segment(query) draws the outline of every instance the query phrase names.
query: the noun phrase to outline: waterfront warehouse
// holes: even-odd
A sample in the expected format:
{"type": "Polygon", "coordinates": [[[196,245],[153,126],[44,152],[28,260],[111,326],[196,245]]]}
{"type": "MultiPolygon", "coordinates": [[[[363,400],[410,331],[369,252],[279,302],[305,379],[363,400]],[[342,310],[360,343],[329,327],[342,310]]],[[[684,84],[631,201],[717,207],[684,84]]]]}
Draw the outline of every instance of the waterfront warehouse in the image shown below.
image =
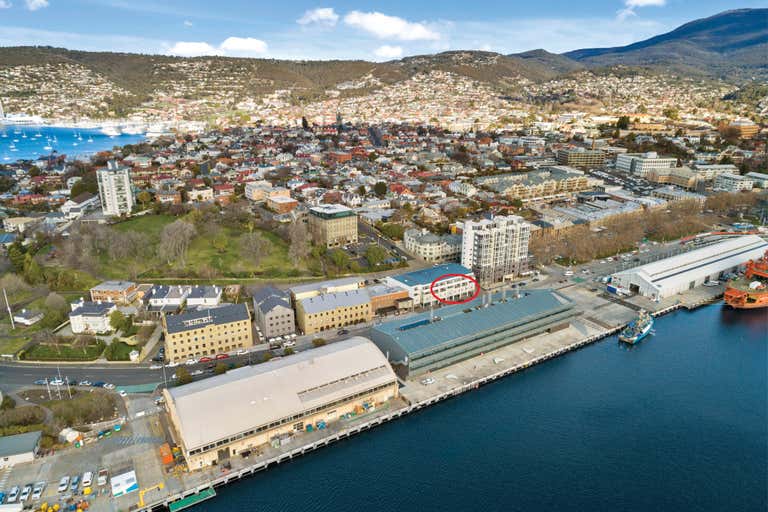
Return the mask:
{"type": "Polygon", "coordinates": [[[734,271],[751,259],[759,259],[768,248],[768,242],[756,235],[745,235],[732,238],[668,258],[613,274],[611,281],[612,285],[654,299],[666,298],[703,284],[708,281],[719,280],[723,274],[734,271]]]}
{"type": "Polygon", "coordinates": [[[181,448],[190,469],[197,469],[213,463],[225,463],[228,459],[268,443],[286,439],[291,434],[335,420],[345,414],[388,401],[398,395],[397,379],[385,357],[368,338],[355,337],[277,360],[232,370],[223,375],[164,390],[166,404],[176,440],[181,448]]]}
{"type": "Polygon", "coordinates": [[[406,378],[444,367],[523,339],[546,332],[553,332],[567,327],[575,314],[573,302],[552,290],[530,290],[518,295],[504,292],[492,296],[484,295],[467,304],[444,307],[432,313],[427,313],[383,323],[372,328],[369,336],[386,355],[399,376],[406,378]]]}

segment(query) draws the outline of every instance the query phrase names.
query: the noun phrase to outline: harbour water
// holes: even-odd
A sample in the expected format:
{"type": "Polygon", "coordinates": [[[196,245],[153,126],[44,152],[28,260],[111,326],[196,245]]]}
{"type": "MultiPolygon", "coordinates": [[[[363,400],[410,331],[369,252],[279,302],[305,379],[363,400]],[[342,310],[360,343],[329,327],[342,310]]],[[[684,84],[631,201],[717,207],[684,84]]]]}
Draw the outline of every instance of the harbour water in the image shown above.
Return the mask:
{"type": "Polygon", "coordinates": [[[124,134],[113,136],[105,135],[100,129],[86,129],[50,126],[0,125],[0,163],[10,163],[26,159],[35,159],[48,156],[54,151],[56,156],[65,155],[70,159],[80,159],[100,151],[108,150],[114,147],[139,142],[145,137],[140,134],[124,134]]]}
{"type": "Polygon", "coordinates": [[[219,496],[193,509],[199,512],[245,510],[294,511],[382,510],[415,511],[613,510],[764,511],[768,506],[768,311],[734,311],[715,304],[692,311],[682,310],[656,320],[655,333],[633,347],[619,342],[615,336],[458,397],[218,490],[219,496]]]}

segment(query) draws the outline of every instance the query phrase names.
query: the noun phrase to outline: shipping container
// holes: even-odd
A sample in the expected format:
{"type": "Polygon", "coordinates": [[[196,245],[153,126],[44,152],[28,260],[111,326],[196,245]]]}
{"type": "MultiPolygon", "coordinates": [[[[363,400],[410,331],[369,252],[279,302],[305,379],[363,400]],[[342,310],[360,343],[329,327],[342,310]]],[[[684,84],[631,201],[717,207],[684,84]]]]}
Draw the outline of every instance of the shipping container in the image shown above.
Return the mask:
{"type": "Polygon", "coordinates": [[[159,451],[162,463],[166,465],[171,464],[174,459],[171,449],[168,443],[164,443],[164,444],[160,446],[159,451]]]}

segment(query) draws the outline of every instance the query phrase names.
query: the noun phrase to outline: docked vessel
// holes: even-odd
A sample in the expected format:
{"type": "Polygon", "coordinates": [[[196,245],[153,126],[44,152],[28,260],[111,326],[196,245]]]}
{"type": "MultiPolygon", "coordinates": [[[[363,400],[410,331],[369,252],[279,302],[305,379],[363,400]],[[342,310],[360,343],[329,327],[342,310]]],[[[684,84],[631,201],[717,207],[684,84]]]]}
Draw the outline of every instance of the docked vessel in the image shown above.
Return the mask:
{"type": "Polygon", "coordinates": [[[651,332],[654,322],[654,320],[652,316],[644,310],[641,310],[637,318],[631,322],[629,324],[619,335],[619,340],[631,344],[636,344],[644,338],[651,332]]]}
{"type": "Polygon", "coordinates": [[[736,309],[748,309],[768,307],[768,250],[763,257],[757,260],[750,260],[746,265],[744,276],[728,281],[724,296],[726,304],[736,309]]]}

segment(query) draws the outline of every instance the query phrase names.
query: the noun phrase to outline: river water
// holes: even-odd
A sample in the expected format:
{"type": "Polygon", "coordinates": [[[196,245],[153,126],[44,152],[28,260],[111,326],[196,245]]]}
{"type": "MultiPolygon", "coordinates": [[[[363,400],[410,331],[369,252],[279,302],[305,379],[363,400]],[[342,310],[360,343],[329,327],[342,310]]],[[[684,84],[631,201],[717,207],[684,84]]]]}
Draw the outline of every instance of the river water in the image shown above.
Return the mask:
{"type": "Polygon", "coordinates": [[[47,126],[0,125],[0,163],[12,163],[18,160],[35,159],[48,156],[54,151],[57,156],[64,155],[71,159],[81,159],[100,151],[110,150],[115,146],[133,144],[142,140],[145,136],[134,134],[123,134],[111,137],[96,129],[82,129],[47,126]]]}
{"type": "Polygon", "coordinates": [[[634,347],[624,346],[613,337],[344,441],[219,490],[219,495],[194,510],[216,512],[239,510],[309,512],[361,510],[410,512],[453,511],[577,510],[582,511],[764,511],[768,509],[768,401],[768,311],[734,311],[715,304],[692,312],[682,310],[656,320],[655,334],[634,347]]]}

